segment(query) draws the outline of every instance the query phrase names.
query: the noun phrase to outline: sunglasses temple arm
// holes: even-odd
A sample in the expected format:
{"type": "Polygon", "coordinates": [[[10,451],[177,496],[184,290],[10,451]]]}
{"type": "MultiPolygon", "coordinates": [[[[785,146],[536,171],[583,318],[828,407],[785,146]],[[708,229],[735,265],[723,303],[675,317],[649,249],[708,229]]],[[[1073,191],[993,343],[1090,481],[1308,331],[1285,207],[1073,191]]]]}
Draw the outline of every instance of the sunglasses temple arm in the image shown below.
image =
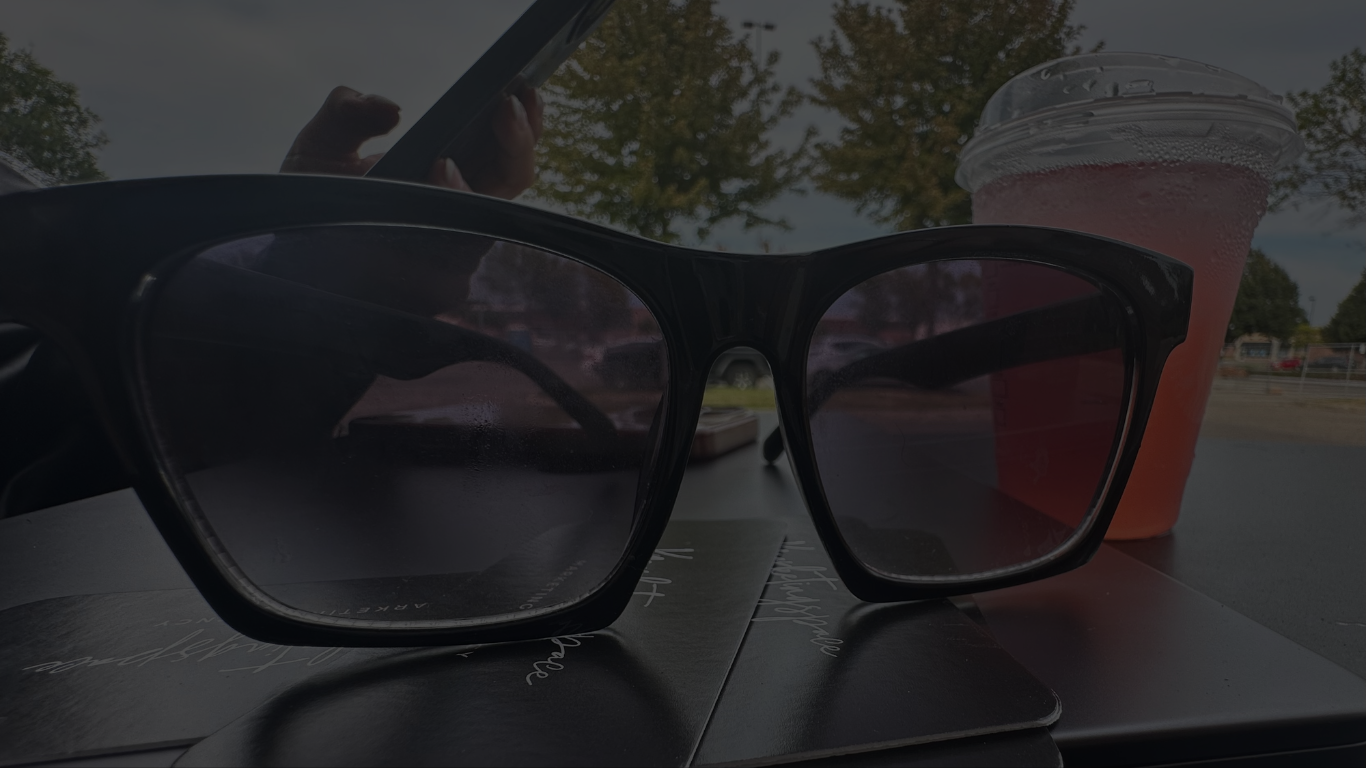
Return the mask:
{"type": "Polygon", "coordinates": [[[784,444],[780,427],[775,427],[764,441],[762,447],[762,454],[765,461],[769,464],[773,464],[784,452],[784,444]]]}
{"type": "Polygon", "coordinates": [[[418,379],[447,366],[474,361],[507,365],[526,375],[597,442],[616,440],[618,434],[610,418],[551,369],[528,352],[505,341],[461,327],[227,265],[201,263],[181,273],[191,300],[173,309],[172,335],[190,340],[236,346],[245,345],[292,354],[307,351],[325,351],[358,361],[373,373],[401,380],[418,379]],[[234,325],[225,328],[219,320],[230,317],[234,325]]]}
{"type": "MultiPolygon", "coordinates": [[[[528,352],[506,341],[443,322],[405,315],[398,318],[408,328],[394,328],[394,333],[372,348],[370,358],[380,374],[403,380],[421,378],[441,368],[464,362],[487,362],[508,366],[526,375],[568,415],[581,425],[587,434],[599,439],[616,438],[617,432],[611,419],[549,367],[528,352]],[[385,343],[402,337],[417,341],[418,345],[385,343]]],[[[388,313],[393,310],[378,310],[388,313]]]]}
{"type": "MultiPolygon", "coordinates": [[[[808,401],[808,414],[815,414],[837,390],[869,378],[882,377],[898,379],[920,389],[941,389],[987,374],[1036,363],[1108,350],[1121,346],[1120,323],[1111,304],[1098,294],[1037,308],[896,347],[847,364],[812,388],[808,401]]],[[[763,456],[771,464],[784,450],[780,430],[775,429],[764,441],[763,456]]]]}

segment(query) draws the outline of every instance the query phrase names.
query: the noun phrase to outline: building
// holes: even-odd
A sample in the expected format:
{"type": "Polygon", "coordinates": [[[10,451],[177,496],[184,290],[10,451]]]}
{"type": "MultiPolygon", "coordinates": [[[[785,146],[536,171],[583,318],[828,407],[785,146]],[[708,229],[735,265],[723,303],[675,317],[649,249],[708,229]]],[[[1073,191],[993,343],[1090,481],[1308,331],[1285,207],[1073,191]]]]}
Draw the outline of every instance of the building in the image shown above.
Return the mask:
{"type": "Polygon", "coordinates": [[[1226,345],[1223,357],[1235,360],[1252,362],[1261,361],[1272,362],[1288,356],[1291,350],[1289,346],[1282,344],[1281,340],[1272,338],[1263,334],[1245,334],[1235,339],[1231,345],[1226,345]]]}

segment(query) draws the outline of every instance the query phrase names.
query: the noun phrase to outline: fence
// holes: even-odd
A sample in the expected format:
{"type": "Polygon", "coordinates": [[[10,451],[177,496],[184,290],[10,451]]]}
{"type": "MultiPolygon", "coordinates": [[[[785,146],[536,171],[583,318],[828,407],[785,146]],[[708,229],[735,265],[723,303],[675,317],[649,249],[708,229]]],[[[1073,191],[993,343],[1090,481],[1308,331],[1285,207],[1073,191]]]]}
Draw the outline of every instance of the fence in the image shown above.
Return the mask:
{"type": "Polygon", "coordinates": [[[1326,379],[1348,382],[1366,380],[1366,344],[1355,343],[1335,344],[1312,344],[1300,346],[1281,345],[1252,340],[1227,347],[1221,357],[1221,376],[1234,377],[1246,375],[1269,375],[1279,377],[1295,377],[1303,380],[1326,379]]]}
{"type": "Polygon", "coordinates": [[[1244,440],[1268,440],[1360,446],[1366,444],[1366,350],[1359,344],[1317,344],[1288,351],[1292,354],[1266,360],[1221,361],[1205,413],[1202,436],[1244,440]]]}
{"type": "Polygon", "coordinates": [[[1341,377],[1345,387],[1350,389],[1354,378],[1366,381],[1366,344],[1310,344],[1305,347],[1299,359],[1300,386],[1302,390],[1306,381],[1312,373],[1317,378],[1332,380],[1341,377]]]}

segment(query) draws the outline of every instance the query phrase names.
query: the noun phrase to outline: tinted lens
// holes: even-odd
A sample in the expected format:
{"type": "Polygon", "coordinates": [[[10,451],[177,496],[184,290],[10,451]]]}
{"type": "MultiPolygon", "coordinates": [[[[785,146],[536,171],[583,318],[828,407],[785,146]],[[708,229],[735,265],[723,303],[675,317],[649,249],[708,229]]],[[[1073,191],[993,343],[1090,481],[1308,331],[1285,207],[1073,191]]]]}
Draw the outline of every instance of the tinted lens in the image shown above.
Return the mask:
{"type": "Polygon", "coordinates": [[[444,622],[521,613],[567,604],[599,587],[624,555],[654,452],[653,437],[667,375],[664,342],[648,309],[620,283],[574,260],[514,244],[446,231],[399,227],[353,226],[299,230],[231,242],[202,253],[175,272],[154,301],[142,351],[144,395],[162,451],[205,535],[244,579],[287,607],[347,621],[444,622]]]}
{"type": "Polygon", "coordinates": [[[812,340],[807,363],[808,409],[820,479],[841,533],[855,555],[869,567],[892,576],[933,580],[974,577],[1023,565],[1061,549],[1093,513],[1127,404],[1126,359],[1119,306],[1088,282],[1049,267],[1008,260],[954,260],[909,267],[882,274],[850,290],[825,313],[812,340]]]}

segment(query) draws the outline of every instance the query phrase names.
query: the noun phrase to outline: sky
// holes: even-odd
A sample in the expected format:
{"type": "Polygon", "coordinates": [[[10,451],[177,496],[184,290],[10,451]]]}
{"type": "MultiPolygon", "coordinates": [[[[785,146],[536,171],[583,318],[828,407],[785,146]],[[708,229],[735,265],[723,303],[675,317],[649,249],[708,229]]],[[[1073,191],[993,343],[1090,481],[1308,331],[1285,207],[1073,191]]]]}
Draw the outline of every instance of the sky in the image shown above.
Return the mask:
{"type": "MultiPolygon", "coordinates": [[[[0,29],[13,45],[32,49],[39,61],[79,88],[82,101],[100,115],[110,143],[100,154],[101,167],[114,179],[202,173],[274,173],[293,137],[333,86],[340,84],[390,97],[404,108],[404,121],[390,138],[373,141],[365,151],[381,151],[432,104],[530,3],[526,0],[493,3],[462,0],[235,2],[190,2],[182,0],[10,0],[0,5],[0,29]]],[[[1237,72],[1279,93],[1320,88],[1329,78],[1329,62],[1366,41],[1366,2],[1331,0],[1291,3],[1283,0],[1077,0],[1072,20],[1087,27],[1081,42],[1085,48],[1103,39],[1107,50],[1152,52],[1194,59],[1237,72]]],[[[1328,206],[1267,215],[1253,239],[1300,284],[1303,306],[1314,295],[1314,323],[1323,324],[1366,267],[1366,228],[1345,228],[1340,214],[1328,206]]],[[[819,72],[810,41],[831,32],[829,0],[718,0],[717,9],[738,29],[744,19],[776,24],[763,38],[764,49],[782,53],[777,75],[782,83],[803,87],[819,72]]],[[[786,217],[794,226],[790,231],[743,232],[736,227],[721,227],[708,244],[749,251],[765,239],[781,250],[805,250],[886,233],[840,200],[815,193],[778,199],[767,213],[786,217]]],[[[780,130],[779,144],[792,140],[809,124],[832,136],[839,122],[814,107],[805,107],[780,130]]]]}

